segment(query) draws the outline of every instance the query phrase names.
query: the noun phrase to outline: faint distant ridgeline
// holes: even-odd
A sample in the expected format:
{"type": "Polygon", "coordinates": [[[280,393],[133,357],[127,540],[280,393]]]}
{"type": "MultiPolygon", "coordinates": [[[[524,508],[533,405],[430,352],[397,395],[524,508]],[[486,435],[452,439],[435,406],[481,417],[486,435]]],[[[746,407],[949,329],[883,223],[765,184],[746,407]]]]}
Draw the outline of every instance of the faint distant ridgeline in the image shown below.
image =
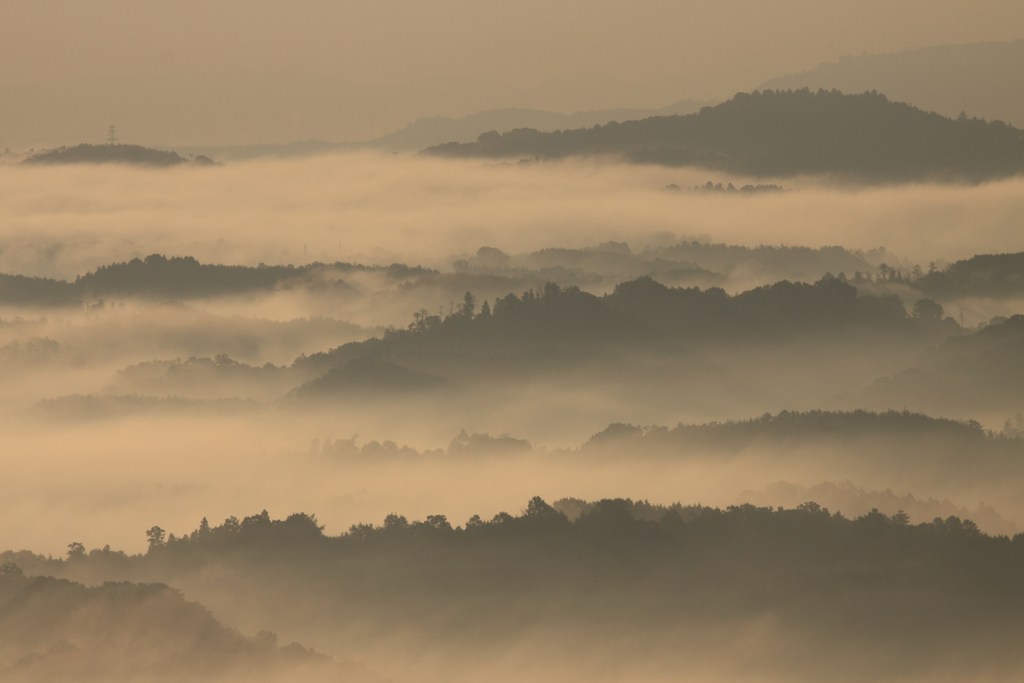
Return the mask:
{"type": "Polygon", "coordinates": [[[81,144],[71,147],[63,147],[38,153],[20,163],[33,164],[119,163],[133,165],[157,167],[169,167],[183,164],[210,165],[216,163],[207,157],[200,155],[191,159],[183,157],[173,151],[161,150],[128,144],[81,144]]]}
{"type": "Polygon", "coordinates": [[[753,176],[833,175],[864,182],[937,180],[978,182],[1024,172],[1024,132],[1006,124],[961,116],[955,120],[893,101],[874,91],[853,96],[833,91],[790,90],[740,93],[728,101],[686,116],[664,116],[595,126],[591,128],[543,133],[530,129],[484,133],[475,143],[449,143],[429,148],[424,152],[441,156],[498,158],[507,157],[551,159],[580,155],[613,155],[633,162],[700,167],[753,176]]]}
{"type": "Polygon", "coordinates": [[[761,89],[836,88],[845,92],[861,92],[874,89],[923,109],[954,117],[963,109],[990,120],[1002,120],[1017,126],[1024,126],[1024,98],[1020,88],[1020,75],[1024,70],[1024,38],[1011,41],[940,45],[889,53],[844,56],[835,61],[820,64],[808,70],[775,78],[763,84],[761,89]]]}
{"type": "Polygon", "coordinates": [[[812,410],[808,411],[784,411],[746,420],[677,425],[672,427],[613,424],[593,436],[582,448],[583,452],[609,450],[678,455],[689,453],[719,452],[742,453],[752,448],[783,447],[792,454],[802,446],[814,446],[815,458],[828,458],[845,449],[857,450],[863,460],[877,459],[890,465],[925,460],[933,467],[948,466],[956,467],[965,452],[970,452],[976,463],[999,458],[1007,465],[1019,466],[1024,442],[987,432],[974,420],[963,421],[934,417],[906,411],[836,411],[812,410]],[[869,441],[873,446],[865,451],[863,445],[869,441]]]}

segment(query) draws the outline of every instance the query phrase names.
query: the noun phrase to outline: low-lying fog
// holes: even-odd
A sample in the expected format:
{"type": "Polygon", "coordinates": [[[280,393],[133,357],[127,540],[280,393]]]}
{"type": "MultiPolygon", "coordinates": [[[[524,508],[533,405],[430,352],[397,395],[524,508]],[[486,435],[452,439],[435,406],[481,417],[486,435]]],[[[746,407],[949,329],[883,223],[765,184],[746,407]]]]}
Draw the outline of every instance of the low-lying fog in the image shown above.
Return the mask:
{"type": "Polygon", "coordinates": [[[920,265],[982,253],[1015,250],[1019,245],[1019,217],[1024,209],[1024,180],[1017,179],[977,186],[913,186],[854,188],[803,179],[775,181],[793,191],[742,196],[666,191],[670,183],[685,189],[712,180],[741,184],[773,181],[723,177],[700,170],[617,164],[602,160],[518,164],[451,160],[361,153],[292,160],[255,161],[210,168],[151,170],[117,167],[38,167],[0,166],[0,272],[71,278],[107,263],[158,253],[193,256],[204,262],[254,265],[319,261],[403,262],[447,267],[452,257],[488,244],[512,252],[556,246],[587,246],[608,240],[626,240],[637,248],[687,235],[736,244],[841,245],[862,250],[883,246],[920,265]]]}
{"type": "MultiPolygon", "coordinates": [[[[909,267],[1017,248],[1024,203],[1024,179],[976,186],[845,187],[811,180],[778,181],[790,190],[749,195],[687,191],[709,179],[742,185],[751,179],[717,177],[698,170],[615,164],[600,160],[517,164],[355,154],[165,170],[100,167],[0,167],[0,273],[73,279],[98,267],[154,253],[194,256],[199,262],[254,265],[342,261],[440,268],[438,277],[394,281],[380,271],[347,273],[343,289],[312,294],[302,288],[184,301],[111,300],[84,309],[15,307],[0,312],[0,410],[7,424],[0,437],[6,472],[0,488],[8,513],[0,545],[60,554],[70,541],[141,550],[146,527],[189,530],[202,515],[214,520],[268,509],[278,516],[298,510],[317,513],[333,533],[397,510],[412,517],[442,512],[456,521],[520,507],[530,496],[629,497],[725,505],[780,481],[807,488],[829,480],[922,497],[939,496],[968,511],[992,502],[1010,527],[1024,520],[1004,488],[987,483],[958,486],[955,476],[918,484],[910,469],[887,473],[825,463],[818,468],[765,451],[752,458],[674,463],[623,460],[595,466],[550,449],[576,448],[610,423],[660,424],[746,418],[786,409],[855,408],[869,382],[912,366],[932,342],[847,341],[822,347],[817,341],[696,349],[666,357],[623,350],[612,366],[599,356],[558,375],[501,373],[473,385],[478,366],[466,366],[462,392],[299,407],[280,400],[306,378],[285,372],[294,359],[409,325],[415,311],[451,307],[465,281],[449,275],[456,259],[473,258],[481,245],[514,254],[555,247],[589,247],[605,241],[627,241],[634,252],[691,238],[733,244],[839,245],[856,250],[886,249],[909,267]],[[467,461],[399,459],[340,464],[308,447],[315,440],[393,441],[422,451],[446,447],[460,430],[528,438],[539,450],[533,454],[467,461]]],[[[967,325],[1016,311],[1010,301],[964,301],[967,325]]],[[[497,297],[534,281],[479,277],[477,295],[497,297]]],[[[959,413],[997,429],[1015,408],[959,413]]],[[[750,273],[732,279],[730,290],[769,283],[750,273]]],[[[616,283],[607,275],[591,289],[606,292],[616,283]]],[[[881,400],[867,407],[900,409],[881,400]]]]}
{"type": "Polygon", "coordinates": [[[275,413],[136,415],[90,422],[24,421],[6,428],[0,440],[8,472],[0,484],[8,521],[1,529],[5,547],[61,555],[72,540],[94,549],[106,545],[136,553],[145,548],[144,531],[155,524],[178,534],[191,531],[204,515],[213,522],[266,509],[279,518],[298,511],[314,513],[334,535],[359,522],[378,522],[394,511],[417,519],[443,513],[456,525],[479,513],[485,520],[502,511],[518,513],[531,495],[553,500],[569,496],[587,499],[626,497],[667,504],[677,501],[723,506],[745,502],[791,506],[810,498],[852,517],[876,507],[889,514],[905,509],[916,523],[954,514],[974,519],[986,531],[1011,534],[1024,526],[1024,512],[1017,494],[1024,477],[1019,471],[994,471],[1008,457],[988,452],[1006,446],[970,443],[961,448],[976,448],[975,462],[951,462],[938,434],[913,445],[875,433],[843,441],[792,440],[755,440],[743,446],[682,446],[666,452],[628,444],[602,451],[548,448],[546,443],[487,442],[460,452],[456,445],[458,416],[432,424],[397,406],[368,412],[283,416],[275,413]]]}

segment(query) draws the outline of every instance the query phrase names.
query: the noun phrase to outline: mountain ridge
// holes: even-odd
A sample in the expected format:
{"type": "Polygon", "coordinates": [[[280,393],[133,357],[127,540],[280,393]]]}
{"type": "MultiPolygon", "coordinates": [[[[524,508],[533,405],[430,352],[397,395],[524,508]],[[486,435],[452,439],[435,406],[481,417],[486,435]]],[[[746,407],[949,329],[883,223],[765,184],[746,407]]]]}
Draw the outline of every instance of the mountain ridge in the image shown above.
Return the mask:
{"type": "Polygon", "coordinates": [[[782,91],[769,90],[739,93],[730,100],[690,115],[658,117],[575,130],[546,133],[528,129],[482,134],[474,144],[449,143],[424,150],[426,154],[455,157],[558,159],[573,156],[614,156],[633,162],[677,166],[693,166],[759,177],[823,175],[870,183],[926,181],[930,180],[980,182],[1024,172],[1024,132],[1001,122],[989,122],[964,115],[954,120],[893,100],[875,91],[850,96],[839,91],[801,89],[782,91]]]}

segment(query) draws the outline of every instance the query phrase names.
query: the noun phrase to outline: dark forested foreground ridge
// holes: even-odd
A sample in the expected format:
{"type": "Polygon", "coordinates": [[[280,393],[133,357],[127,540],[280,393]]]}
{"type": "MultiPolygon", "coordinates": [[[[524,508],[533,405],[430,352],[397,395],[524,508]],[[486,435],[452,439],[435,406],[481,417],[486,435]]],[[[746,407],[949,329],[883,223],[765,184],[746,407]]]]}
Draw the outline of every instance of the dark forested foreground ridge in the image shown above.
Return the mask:
{"type": "Polygon", "coordinates": [[[789,91],[761,91],[736,95],[733,99],[686,116],[664,116],[580,129],[542,133],[531,129],[484,133],[473,143],[452,143],[429,148],[426,152],[444,156],[558,158],[576,155],[614,155],[638,162],[702,167],[758,177],[824,174],[871,182],[938,180],[984,181],[1024,172],[1024,138],[1021,131],[1001,122],[989,122],[964,116],[954,120],[891,100],[875,91],[853,96],[834,91],[789,91]]]}
{"type": "Polygon", "coordinates": [[[203,155],[185,158],[173,151],[161,150],[130,144],[81,144],[76,146],[59,148],[37,153],[24,160],[23,164],[38,165],[115,163],[139,166],[160,167],[169,167],[190,164],[200,166],[216,165],[214,161],[203,155]]]}
{"type": "MultiPolygon", "coordinates": [[[[905,514],[869,513],[851,520],[810,502],[789,510],[742,505],[721,509],[695,505],[659,505],[625,499],[544,501],[535,497],[518,516],[504,513],[454,526],[440,513],[414,522],[394,513],[377,525],[359,524],[339,536],[327,535],[313,516],[298,513],[276,521],[265,512],[212,527],[204,519],[197,529],[180,536],[150,527],[148,552],[137,556],[70,545],[67,560],[53,560],[23,552],[3,554],[7,602],[3,615],[17,614],[30,623],[67,620],[62,604],[43,600],[26,606],[23,595],[54,590],[53,580],[33,583],[16,575],[57,575],[90,582],[125,579],[169,582],[234,620],[263,622],[277,632],[333,643],[344,652],[391,653],[391,664],[445,671],[460,681],[459,670],[496,657],[506,666],[539,657],[562,668],[587,653],[571,672],[604,680],[628,680],[646,665],[653,680],[668,680],[669,672],[761,673],[763,680],[912,680],[936,673],[971,678],[980,674],[1014,676],[1024,665],[1019,615],[1023,607],[1024,535],[1012,538],[983,535],[972,522],[954,517],[913,524],[905,514]]],[[[132,596],[149,591],[179,609],[196,610],[165,589],[121,586],[93,589],[91,600],[116,592],[132,596]]],[[[66,601],[83,601],[86,589],[63,583],[66,601]]]]}
{"type": "Polygon", "coordinates": [[[0,680],[11,683],[40,683],[44,681],[74,681],[84,683],[119,683],[133,681],[221,681],[236,678],[248,681],[284,683],[298,678],[321,682],[358,682],[377,680],[355,664],[340,664],[295,644],[279,646],[273,633],[266,631],[250,638],[222,625],[202,605],[186,601],[180,592],[161,584],[104,583],[96,588],[47,576],[27,577],[16,563],[6,562],[0,566],[0,680]]]}

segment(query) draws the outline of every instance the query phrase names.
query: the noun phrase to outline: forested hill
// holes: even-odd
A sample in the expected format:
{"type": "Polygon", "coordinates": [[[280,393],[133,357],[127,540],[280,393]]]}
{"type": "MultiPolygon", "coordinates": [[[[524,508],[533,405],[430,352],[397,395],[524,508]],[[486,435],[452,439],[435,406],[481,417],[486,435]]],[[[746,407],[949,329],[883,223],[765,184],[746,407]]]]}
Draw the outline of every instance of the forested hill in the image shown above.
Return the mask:
{"type": "Polygon", "coordinates": [[[759,177],[816,174],[834,175],[870,182],[911,181],[936,179],[977,181],[1008,176],[1024,171],[1024,132],[1003,123],[964,117],[952,119],[891,100],[875,92],[849,96],[838,91],[764,91],[738,94],[730,100],[687,116],[663,116],[580,129],[543,133],[530,129],[485,133],[472,143],[450,143],[426,149],[429,154],[463,157],[527,157],[547,159],[581,155],[616,155],[631,161],[681,166],[696,166],[759,177]]]}
{"type": "MultiPolygon", "coordinates": [[[[44,570],[74,576],[155,576],[222,604],[242,604],[262,622],[303,637],[315,629],[323,639],[392,649],[392,653],[420,653],[424,665],[469,651],[482,658],[508,656],[509,642],[523,648],[523,661],[553,650],[531,646],[525,636],[544,623],[562,655],[591,661],[609,649],[616,654],[601,665],[623,667],[627,673],[585,680],[701,680],[697,677],[671,678],[706,654],[709,632],[715,642],[750,647],[737,627],[756,618],[769,626],[756,632],[765,649],[750,666],[774,667],[769,675],[742,674],[737,680],[854,682],[886,679],[887,666],[921,673],[919,680],[936,680],[937,671],[952,676],[943,680],[984,680],[978,672],[992,672],[992,680],[1019,680],[1023,639],[1018,617],[1024,605],[1024,537],[987,537],[972,522],[953,517],[919,523],[898,512],[890,517],[875,511],[851,520],[810,502],[787,510],[741,505],[725,509],[616,500],[547,502],[534,497],[521,514],[474,516],[458,528],[441,513],[417,521],[392,513],[379,524],[358,524],[340,536],[326,536],[313,516],[298,514],[276,521],[265,512],[213,526],[204,520],[195,531],[174,538],[155,526],[147,534],[151,546],[146,555],[129,557],[96,550],[75,563],[25,556],[17,558],[26,571],[44,570]],[[425,624],[421,642],[408,638],[409,623],[425,624]],[[664,675],[645,677],[651,661],[665,661],[664,675]]],[[[496,680],[492,677],[439,679],[425,680],[496,680]]]]}
{"type": "Polygon", "coordinates": [[[191,158],[183,157],[174,151],[160,150],[131,144],[105,144],[101,145],[82,144],[70,147],[63,147],[38,153],[25,159],[22,164],[67,164],[90,163],[113,163],[157,167],[165,167],[189,164],[205,166],[214,165],[214,161],[202,155],[191,158]]]}
{"type": "Polygon", "coordinates": [[[341,278],[355,272],[377,272],[396,280],[409,276],[436,273],[423,267],[394,264],[387,266],[375,266],[338,262],[330,264],[314,263],[303,265],[261,265],[257,267],[201,263],[192,257],[166,257],[160,254],[152,254],[142,259],[137,258],[100,267],[69,282],[62,280],[6,274],[0,274],[0,303],[15,305],[77,305],[90,298],[105,297],[137,297],[155,299],[183,299],[270,291],[276,288],[305,287],[346,291],[352,288],[341,278]]]}
{"type": "Polygon", "coordinates": [[[576,354],[605,345],[626,345],[689,342],[762,342],[819,335],[837,337],[860,331],[881,332],[892,335],[955,331],[959,328],[953,320],[911,318],[896,296],[859,295],[855,287],[832,276],[812,284],[783,281],[732,295],[719,288],[672,288],[646,277],[619,284],[612,293],[601,296],[548,283],[542,291],[513,294],[480,305],[469,292],[460,310],[444,317],[421,310],[407,330],[392,330],[383,337],[349,344],[297,360],[298,366],[330,368],[352,359],[427,353],[548,353],[561,348],[576,354]]]}
{"type": "MultiPolygon", "coordinates": [[[[106,583],[96,588],[47,576],[26,577],[17,563],[6,561],[0,567],[0,680],[10,683],[69,680],[85,683],[154,683],[186,680],[207,683],[236,679],[262,683],[277,683],[298,679],[317,682],[350,683],[379,680],[357,665],[338,663],[295,644],[278,647],[275,634],[265,631],[250,639],[219,623],[205,607],[185,600],[180,592],[161,584],[106,583]]],[[[83,562],[86,557],[80,545],[70,544],[69,562],[83,562]]]]}
{"type": "MultiPolygon", "coordinates": [[[[782,411],[776,414],[765,414],[755,419],[695,424],[679,424],[672,428],[614,424],[595,435],[584,445],[583,449],[612,445],[619,447],[647,442],[651,445],[681,444],[706,446],[714,444],[745,447],[758,440],[792,441],[796,440],[825,439],[834,441],[870,437],[915,440],[934,438],[947,444],[956,443],[961,449],[969,445],[976,451],[986,442],[1003,442],[1001,438],[986,432],[977,421],[960,421],[904,411],[782,411]]],[[[1021,440],[1007,440],[1008,445],[1018,452],[1024,445],[1021,440]]]]}
{"type": "Polygon", "coordinates": [[[914,283],[915,288],[930,296],[945,298],[965,296],[977,296],[1000,297],[1019,296],[1024,290],[1024,252],[1017,253],[980,254],[967,259],[957,261],[942,270],[934,270],[924,275],[914,283]]]}

